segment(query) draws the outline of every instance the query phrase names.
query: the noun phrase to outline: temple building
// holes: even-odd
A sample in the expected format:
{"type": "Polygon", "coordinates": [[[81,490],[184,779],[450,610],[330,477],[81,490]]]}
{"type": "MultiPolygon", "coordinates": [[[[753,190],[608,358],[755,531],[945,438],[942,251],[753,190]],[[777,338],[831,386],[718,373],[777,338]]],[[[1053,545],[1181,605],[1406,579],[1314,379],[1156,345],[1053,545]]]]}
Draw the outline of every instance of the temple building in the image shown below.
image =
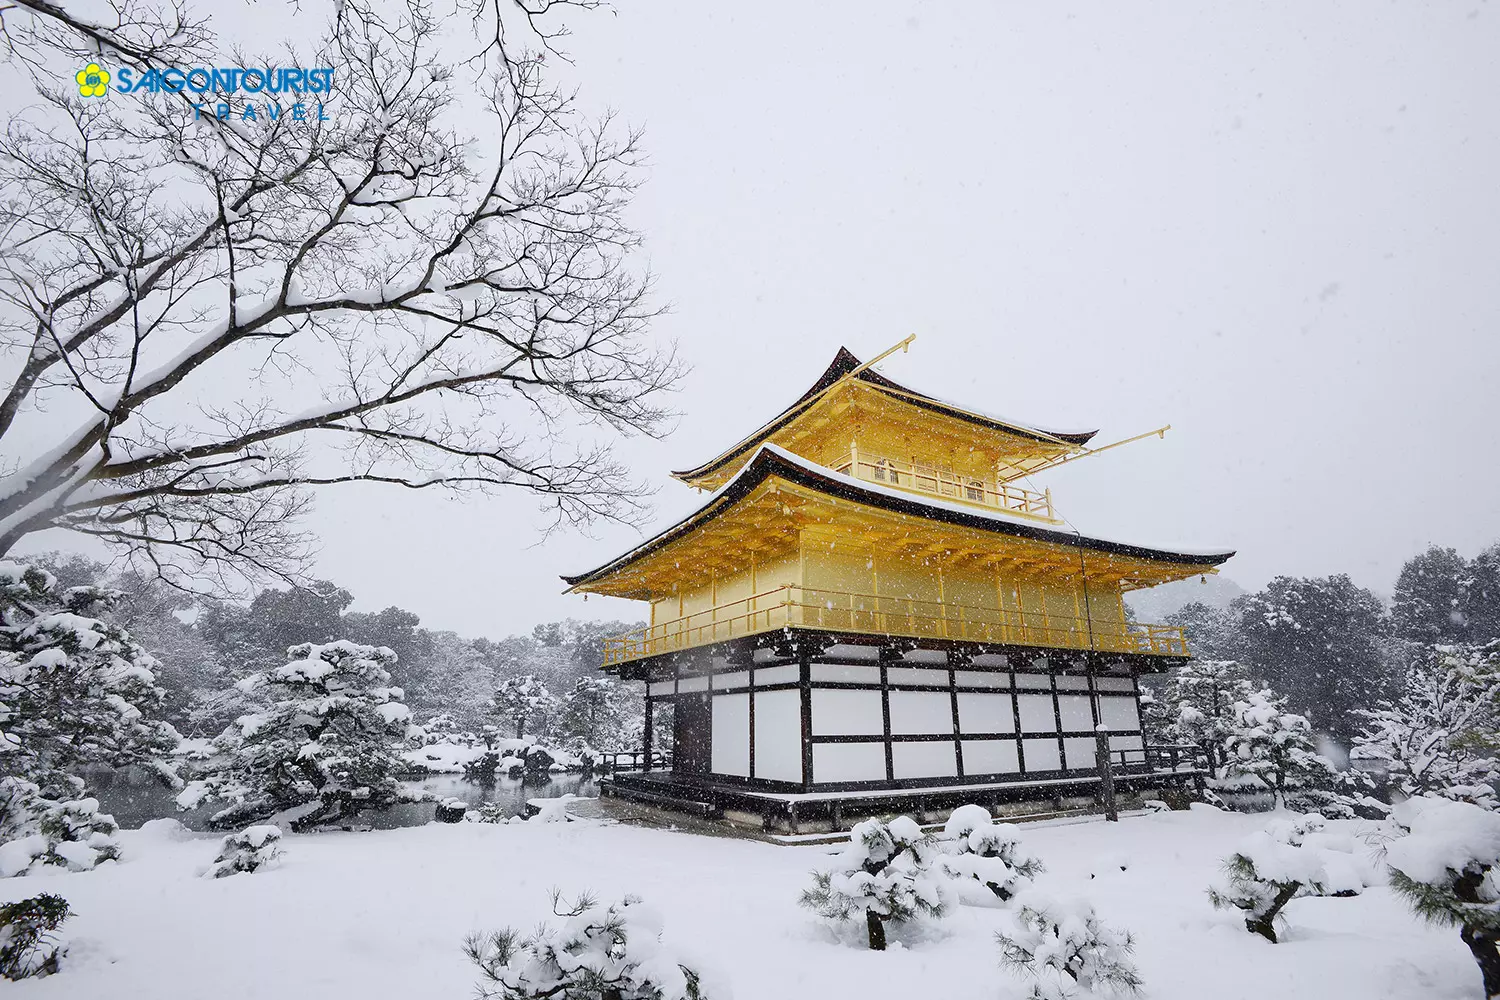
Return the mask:
{"type": "Polygon", "coordinates": [[[1138,678],[1189,658],[1189,640],[1178,627],[1133,622],[1123,600],[1128,591],[1213,573],[1233,552],[1171,551],[1079,534],[1058,518],[1050,492],[1019,484],[1048,469],[1104,449],[1088,448],[1095,432],[1049,429],[991,416],[902,387],[843,350],[799,400],[717,457],[673,476],[712,494],[695,512],[634,549],[587,573],[564,578],[571,590],[647,602],[649,625],[605,642],[605,669],[646,684],[648,751],[661,706],[671,705],[671,768],[614,776],[606,793],[795,832],[838,825],[845,816],[920,805],[1086,794],[1097,777],[1095,729],[1104,726],[1125,780],[1161,773],[1142,735],[1138,678]]]}

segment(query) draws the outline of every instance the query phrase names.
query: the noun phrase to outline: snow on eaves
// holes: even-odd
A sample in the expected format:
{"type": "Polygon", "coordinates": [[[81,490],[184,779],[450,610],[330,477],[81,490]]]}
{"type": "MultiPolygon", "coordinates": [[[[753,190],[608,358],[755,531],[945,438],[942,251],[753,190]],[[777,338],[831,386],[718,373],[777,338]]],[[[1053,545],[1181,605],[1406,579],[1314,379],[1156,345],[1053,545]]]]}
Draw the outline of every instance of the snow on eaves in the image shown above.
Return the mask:
{"type": "Polygon", "coordinates": [[[608,563],[585,573],[562,579],[573,586],[628,563],[686,530],[726,497],[747,488],[748,480],[764,478],[763,464],[767,455],[812,475],[832,482],[850,493],[881,496],[911,507],[960,515],[968,521],[991,522],[997,532],[1022,534],[1058,544],[1091,548],[1103,551],[1128,550],[1138,552],[1144,557],[1171,560],[1223,562],[1233,555],[1233,551],[1220,548],[1204,549],[1165,548],[1077,533],[1004,512],[923,495],[859,479],[818,464],[765,441],[729,480],[712,493],[698,508],[673,525],[608,563]]]}

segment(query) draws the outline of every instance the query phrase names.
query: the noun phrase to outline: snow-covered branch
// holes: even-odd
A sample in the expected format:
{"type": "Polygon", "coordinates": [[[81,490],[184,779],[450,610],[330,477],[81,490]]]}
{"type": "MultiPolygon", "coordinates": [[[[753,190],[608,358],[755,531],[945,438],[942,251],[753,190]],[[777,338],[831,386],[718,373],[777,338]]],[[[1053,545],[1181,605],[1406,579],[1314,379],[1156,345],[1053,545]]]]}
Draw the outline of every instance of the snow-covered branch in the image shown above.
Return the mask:
{"type": "MultiPolygon", "coordinates": [[[[0,207],[0,463],[0,556],[30,533],[56,526],[104,537],[151,565],[292,575],[301,545],[288,521],[306,509],[308,488],[353,481],[464,490],[518,487],[536,493],[558,524],[639,517],[645,490],[609,452],[614,433],[659,433],[670,416],[660,401],[682,371],[671,348],[651,344],[651,277],[635,262],[641,238],[624,222],[639,160],[639,134],[582,118],[571,97],[546,81],[541,54],[511,48],[502,60],[447,64],[420,6],[347,2],[316,50],[338,70],[328,116],[301,122],[198,115],[180,93],[139,94],[104,104],[59,91],[37,70],[38,103],[0,135],[0,183],[15,195],[0,207]]],[[[3,30],[66,61],[90,51],[136,67],[224,62],[215,38],[188,8],[120,7],[118,25],[89,22],[64,5],[31,0],[6,10],[3,30]]],[[[298,65],[299,52],[256,54],[255,63],[298,65]]],[[[552,4],[510,10],[535,26],[552,4]]]]}

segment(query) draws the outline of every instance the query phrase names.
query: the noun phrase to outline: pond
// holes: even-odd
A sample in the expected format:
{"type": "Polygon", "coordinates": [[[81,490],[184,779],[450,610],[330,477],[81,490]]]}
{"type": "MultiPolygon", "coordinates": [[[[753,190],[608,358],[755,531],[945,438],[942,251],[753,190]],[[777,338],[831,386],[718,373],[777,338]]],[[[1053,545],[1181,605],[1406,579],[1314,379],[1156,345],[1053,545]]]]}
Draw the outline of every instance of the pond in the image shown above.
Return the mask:
{"type": "MultiPolygon", "coordinates": [[[[144,771],[129,769],[118,771],[91,771],[87,776],[90,792],[100,800],[101,811],[112,814],[123,829],[133,829],[152,819],[172,816],[194,830],[207,830],[207,818],[221,806],[207,806],[185,812],[175,808],[174,793],[144,771]]],[[[481,786],[450,773],[402,782],[410,790],[435,795],[440,799],[457,798],[474,805],[490,802],[501,804],[509,815],[524,815],[527,799],[553,798],[568,794],[591,798],[598,795],[598,785],[593,775],[559,773],[537,781],[500,777],[493,786],[481,786]]],[[[373,812],[360,816],[357,821],[378,829],[420,826],[432,821],[436,807],[435,802],[404,803],[387,810],[373,812]]]]}

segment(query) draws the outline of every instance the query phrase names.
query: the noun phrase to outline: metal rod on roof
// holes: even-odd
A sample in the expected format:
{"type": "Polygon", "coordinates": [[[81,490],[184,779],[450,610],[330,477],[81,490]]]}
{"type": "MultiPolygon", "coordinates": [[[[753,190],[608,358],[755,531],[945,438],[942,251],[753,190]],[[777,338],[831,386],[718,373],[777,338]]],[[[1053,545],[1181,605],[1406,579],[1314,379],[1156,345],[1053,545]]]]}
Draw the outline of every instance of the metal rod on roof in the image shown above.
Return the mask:
{"type": "Polygon", "coordinates": [[[853,377],[899,350],[904,353],[908,350],[911,343],[916,339],[916,335],[912,334],[870,360],[859,365],[836,381],[841,381],[853,377]]]}
{"type": "Polygon", "coordinates": [[[1017,473],[999,481],[1004,482],[1045,471],[1049,471],[1063,464],[1096,455],[1109,450],[1153,436],[1164,437],[1166,431],[1171,430],[1171,425],[1165,425],[1159,428],[1097,448],[1089,449],[1025,471],[1017,473]]]}

